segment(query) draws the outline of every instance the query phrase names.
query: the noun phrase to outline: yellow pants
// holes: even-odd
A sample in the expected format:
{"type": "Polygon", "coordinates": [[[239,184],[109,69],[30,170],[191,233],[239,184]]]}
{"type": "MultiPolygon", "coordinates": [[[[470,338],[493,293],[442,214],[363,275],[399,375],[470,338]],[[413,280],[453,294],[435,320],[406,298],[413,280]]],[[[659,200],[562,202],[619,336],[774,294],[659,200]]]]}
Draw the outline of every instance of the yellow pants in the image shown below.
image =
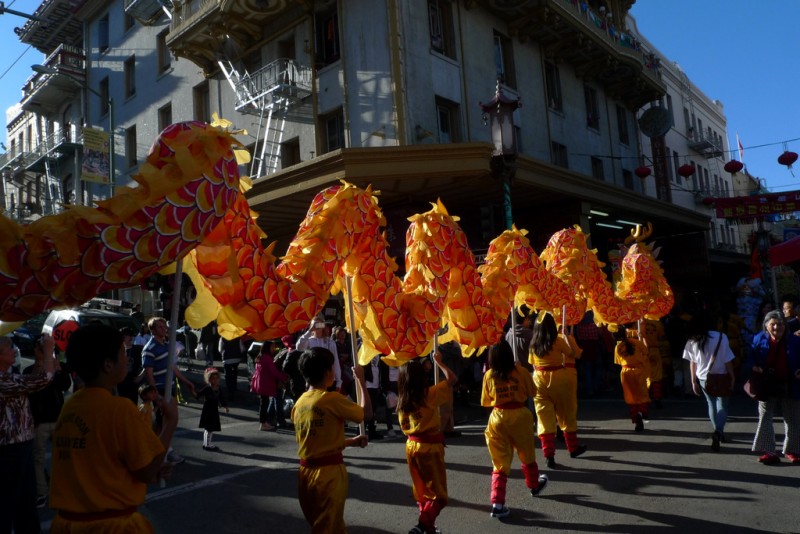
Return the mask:
{"type": "Polygon", "coordinates": [[[535,462],[535,436],[533,430],[533,415],[527,407],[503,410],[492,409],[487,427],[484,433],[494,471],[500,472],[506,475],[510,473],[514,450],[516,450],[521,463],[525,465],[535,462]]]}
{"type": "Polygon", "coordinates": [[[565,368],[553,371],[535,371],[534,376],[534,382],[537,387],[537,392],[534,401],[538,422],[538,435],[556,433],[556,423],[565,432],[577,432],[577,371],[573,368],[565,368]]]}
{"type": "Polygon", "coordinates": [[[89,521],[69,521],[57,515],[53,520],[49,532],[55,534],[93,534],[101,532],[105,534],[151,534],[155,531],[150,523],[144,516],[137,512],[129,516],[89,521]]]}
{"type": "Polygon", "coordinates": [[[333,465],[314,468],[301,466],[299,472],[299,502],[304,515],[307,521],[311,526],[311,532],[315,534],[337,534],[346,532],[344,520],[344,507],[348,492],[348,478],[346,469],[344,464],[333,465]]]}
{"type": "Polygon", "coordinates": [[[650,402],[649,394],[647,384],[647,376],[643,368],[621,368],[620,378],[624,396],[625,402],[630,405],[646,404],[650,402]]]}
{"type": "Polygon", "coordinates": [[[438,500],[442,506],[446,506],[448,499],[447,480],[444,459],[444,445],[440,443],[421,443],[408,440],[406,444],[406,457],[412,481],[414,498],[418,503],[430,500],[438,500]]]}

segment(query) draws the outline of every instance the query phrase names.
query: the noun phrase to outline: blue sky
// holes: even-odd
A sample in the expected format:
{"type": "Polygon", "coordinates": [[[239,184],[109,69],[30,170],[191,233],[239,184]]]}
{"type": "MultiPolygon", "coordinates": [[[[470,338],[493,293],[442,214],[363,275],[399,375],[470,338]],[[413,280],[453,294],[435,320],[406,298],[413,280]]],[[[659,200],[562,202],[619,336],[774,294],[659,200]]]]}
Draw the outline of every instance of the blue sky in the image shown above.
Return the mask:
{"type": "MultiPolygon", "coordinates": [[[[631,11],[636,19],[640,32],[670,60],[677,61],[690,78],[709,98],[722,101],[728,122],[729,143],[735,148],[737,131],[745,148],[744,161],[750,173],[764,179],[772,191],[800,190],[800,163],[797,164],[797,179],[776,160],[784,149],[782,142],[791,140],[787,149],[800,152],[800,124],[800,106],[797,95],[800,91],[800,62],[797,58],[798,50],[797,30],[800,19],[800,0],[637,0],[631,11]]],[[[21,87],[31,73],[30,65],[43,62],[39,52],[20,43],[13,31],[14,27],[24,25],[25,19],[10,14],[0,15],[0,41],[2,48],[0,59],[0,108],[2,112],[21,99],[21,87]]],[[[7,0],[6,8],[33,14],[41,0],[7,0]]],[[[5,143],[5,121],[3,117],[1,138],[5,143]]]]}

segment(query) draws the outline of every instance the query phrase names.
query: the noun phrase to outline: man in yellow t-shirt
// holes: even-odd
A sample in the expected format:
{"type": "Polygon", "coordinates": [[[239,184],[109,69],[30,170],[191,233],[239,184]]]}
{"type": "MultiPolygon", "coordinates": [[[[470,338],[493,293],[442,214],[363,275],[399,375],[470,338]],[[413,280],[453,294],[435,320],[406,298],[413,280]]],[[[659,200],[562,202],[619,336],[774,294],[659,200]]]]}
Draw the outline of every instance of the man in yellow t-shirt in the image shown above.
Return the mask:
{"type": "Polygon", "coordinates": [[[58,419],[53,439],[52,472],[49,503],[58,513],[52,524],[50,533],[129,532],[153,532],[152,526],[136,509],[144,500],[148,483],[169,475],[172,466],[163,461],[177,423],[177,408],[161,402],[164,413],[164,423],[160,436],[154,433],[150,423],[127,398],[113,396],[113,388],[126,377],[128,364],[122,335],[113,328],[99,324],[89,324],[71,334],[66,352],[67,363],[87,385],[67,400],[58,419]]]}
{"type": "Polygon", "coordinates": [[[360,423],[371,416],[371,405],[364,381],[363,369],[359,366],[353,367],[361,406],[337,392],[326,391],[335,381],[333,352],[321,347],[315,347],[305,350],[299,360],[299,367],[308,385],[308,390],[300,397],[292,410],[291,416],[295,429],[301,466],[299,472],[299,500],[302,511],[311,528],[311,533],[334,533],[345,532],[344,507],[348,490],[348,477],[343,461],[342,449],[349,446],[367,446],[367,435],[344,439],[344,421],[360,423]]]}

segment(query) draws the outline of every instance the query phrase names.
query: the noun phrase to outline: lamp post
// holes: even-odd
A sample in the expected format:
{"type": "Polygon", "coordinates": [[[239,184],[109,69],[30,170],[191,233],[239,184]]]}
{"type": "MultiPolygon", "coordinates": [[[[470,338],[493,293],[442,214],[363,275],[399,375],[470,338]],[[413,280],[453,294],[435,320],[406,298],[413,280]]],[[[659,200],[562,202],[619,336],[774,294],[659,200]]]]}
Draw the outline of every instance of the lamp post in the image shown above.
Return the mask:
{"type": "Polygon", "coordinates": [[[100,98],[101,100],[105,100],[108,106],[109,136],[109,187],[112,196],[114,192],[115,176],[114,156],[115,158],[115,138],[114,131],[115,127],[114,104],[112,97],[107,97],[91,87],[86,83],[67,74],[61,72],[56,68],[49,67],[37,64],[30,67],[36,73],[51,75],[60,75],[66,77],[79,86],[100,98]]]}
{"type": "Polygon", "coordinates": [[[503,202],[505,215],[506,229],[511,229],[513,224],[511,193],[512,180],[516,172],[516,161],[518,153],[517,138],[513,120],[513,112],[521,106],[520,100],[507,97],[502,91],[500,81],[498,80],[494,97],[487,103],[478,102],[483,111],[484,124],[489,124],[494,148],[492,155],[491,164],[492,176],[502,179],[503,193],[503,202]]]}

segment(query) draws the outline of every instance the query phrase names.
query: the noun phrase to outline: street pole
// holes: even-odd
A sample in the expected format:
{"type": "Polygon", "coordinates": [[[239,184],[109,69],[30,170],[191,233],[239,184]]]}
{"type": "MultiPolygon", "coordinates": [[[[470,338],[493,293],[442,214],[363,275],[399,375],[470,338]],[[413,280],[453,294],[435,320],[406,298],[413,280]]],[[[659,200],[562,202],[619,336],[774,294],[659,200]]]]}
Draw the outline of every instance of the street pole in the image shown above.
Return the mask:
{"type": "MultiPolygon", "coordinates": [[[[109,118],[109,184],[110,196],[114,196],[115,178],[115,166],[114,162],[115,156],[115,122],[113,97],[109,97],[107,101],[109,108],[108,112],[109,118]]],[[[98,92],[98,96],[102,97],[98,92]]],[[[87,89],[89,89],[87,84],[87,89]]]]}

